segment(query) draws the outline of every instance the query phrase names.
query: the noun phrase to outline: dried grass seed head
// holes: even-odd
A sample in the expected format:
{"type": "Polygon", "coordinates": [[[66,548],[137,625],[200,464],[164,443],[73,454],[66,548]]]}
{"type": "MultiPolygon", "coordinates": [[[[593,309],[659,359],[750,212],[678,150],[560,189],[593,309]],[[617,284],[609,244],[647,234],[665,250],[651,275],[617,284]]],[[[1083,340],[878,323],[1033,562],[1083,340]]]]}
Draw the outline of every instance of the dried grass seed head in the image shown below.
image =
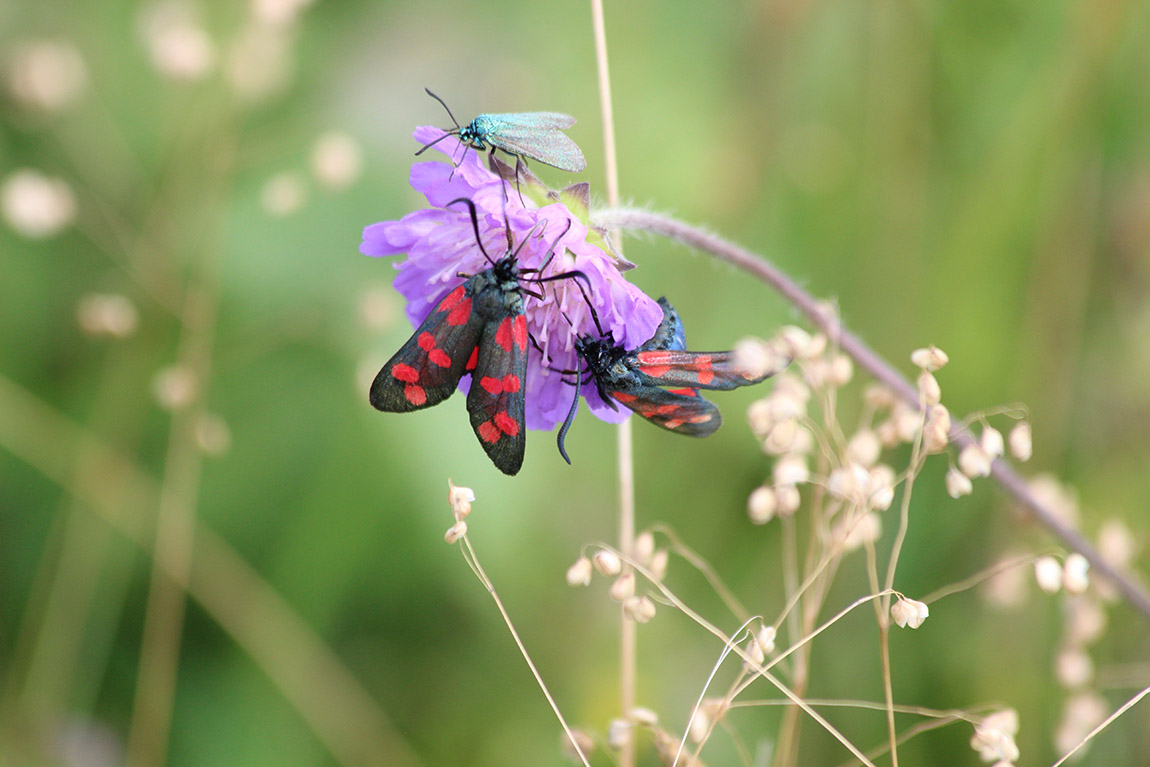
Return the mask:
{"type": "Polygon", "coordinates": [[[773,467],[773,477],[776,485],[795,485],[809,482],[810,473],[805,456],[793,453],[789,453],[778,459],[773,467]]]}
{"type": "Polygon", "coordinates": [[[645,565],[649,563],[655,551],[655,539],[653,534],[649,531],[643,531],[636,539],[634,545],[634,558],[640,563],[645,565]]]}
{"type": "Polygon", "coordinates": [[[644,624],[650,621],[656,615],[656,607],[653,601],[646,596],[633,596],[624,601],[623,606],[623,611],[625,616],[634,622],[644,624]]]}
{"type": "Polygon", "coordinates": [[[900,597],[890,608],[891,619],[901,628],[907,627],[914,629],[919,628],[929,615],[929,607],[921,601],[900,597]]]}
{"type": "Polygon", "coordinates": [[[1058,653],[1055,663],[1055,674],[1058,681],[1064,688],[1071,690],[1082,688],[1088,684],[1094,677],[1094,668],[1092,660],[1087,652],[1079,647],[1065,647],[1058,653]]]}
{"type": "Polygon", "coordinates": [[[789,516],[795,513],[801,505],[801,496],[797,486],[789,484],[778,485],[774,488],[777,502],[777,513],[782,516],[789,516]]]}
{"type": "Polygon", "coordinates": [[[115,339],[124,339],[133,335],[138,327],[139,316],[135,306],[127,297],[117,294],[103,294],[91,293],[84,296],[77,305],[77,321],[83,331],[94,336],[103,336],[115,339]]]}
{"type": "Polygon", "coordinates": [[[882,446],[878,437],[872,429],[864,428],[855,433],[848,442],[846,450],[848,457],[853,461],[863,466],[869,467],[874,465],[881,455],[882,446]]]}
{"type": "Polygon", "coordinates": [[[917,388],[920,401],[927,406],[938,404],[941,398],[941,389],[937,380],[933,374],[927,370],[923,370],[918,377],[917,382],[917,388]]]}
{"type": "Polygon", "coordinates": [[[471,488],[463,486],[455,486],[450,477],[448,481],[449,486],[448,501],[454,515],[457,520],[462,520],[471,513],[471,503],[475,501],[475,493],[471,488]]]}
{"type": "Polygon", "coordinates": [[[832,530],[833,539],[841,545],[842,549],[848,552],[857,550],[867,543],[873,543],[881,537],[882,529],[881,517],[873,511],[862,514],[853,514],[837,521],[832,530]]]}
{"type": "Polygon", "coordinates": [[[669,553],[667,549],[659,549],[653,554],[648,568],[651,578],[655,581],[662,581],[665,577],[669,559],[669,553]]]}
{"type": "Polygon", "coordinates": [[[923,437],[923,445],[928,454],[942,452],[949,444],[950,438],[951,420],[948,409],[939,403],[929,407],[926,418],[923,437]]]}

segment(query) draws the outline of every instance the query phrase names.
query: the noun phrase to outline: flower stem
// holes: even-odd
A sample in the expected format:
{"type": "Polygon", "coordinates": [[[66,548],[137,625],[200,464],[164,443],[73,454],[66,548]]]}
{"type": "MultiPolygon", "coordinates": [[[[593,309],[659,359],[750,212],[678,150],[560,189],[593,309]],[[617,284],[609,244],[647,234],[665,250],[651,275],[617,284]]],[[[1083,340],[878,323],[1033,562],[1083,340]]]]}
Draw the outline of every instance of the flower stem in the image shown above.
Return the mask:
{"type": "MultiPolygon", "coordinates": [[[[812,324],[827,333],[837,333],[840,349],[878,381],[886,386],[908,405],[920,408],[919,397],[915,387],[859,337],[839,325],[837,317],[824,311],[816,299],[799,287],[797,283],[763,257],[713,234],[663,215],[637,209],[615,207],[594,213],[596,224],[613,229],[645,231],[664,236],[708,253],[749,273],[765,282],[802,312],[812,324]]],[[[1093,570],[1111,582],[1134,608],[1150,620],[1150,594],[1103,558],[1094,546],[1072,528],[1061,521],[1050,508],[1033,495],[1023,478],[1003,458],[992,462],[991,477],[1023,506],[1045,527],[1071,549],[1083,555],[1090,563],[1093,570]]],[[[975,442],[973,434],[960,422],[954,422],[948,437],[959,449],[975,442]]]]}

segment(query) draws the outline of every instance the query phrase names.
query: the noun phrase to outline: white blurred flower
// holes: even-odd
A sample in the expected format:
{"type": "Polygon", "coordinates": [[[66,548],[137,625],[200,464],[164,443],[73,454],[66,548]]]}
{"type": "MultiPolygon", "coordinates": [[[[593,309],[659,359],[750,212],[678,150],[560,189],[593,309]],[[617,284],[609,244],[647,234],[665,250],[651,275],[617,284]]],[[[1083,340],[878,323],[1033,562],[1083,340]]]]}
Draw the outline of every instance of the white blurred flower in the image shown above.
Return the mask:
{"type": "Polygon", "coordinates": [[[968,495],[972,492],[973,486],[970,478],[956,468],[951,467],[946,474],[946,486],[948,494],[952,498],[957,499],[963,496],[968,495]]]}
{"type": "Polygon", "coordinates": [[[1085,650],[1076,647],[1063,649],[1056,658],[1056,673],[1059,683],[1067,689],[1075,689],[1083,687],[1093,678],[1094,672],[1093,663],[1089,655],[1085,650]]]}
{"type": "Polygon", "coordinates": [[[1013,737],[1017,734],[1019,724],[1017,712],[1012,709],[1007,709],[985,717],[975,728],[970,744],[985,762],[1003,761],[1012,764],[1018,760],[1020,753],[1013,737]]]}
{"type": "Polygon", "coordinates": [[[596,569],[602,574],[609,577],[617,576],[621,571],[622,564],[618,556],[612,552],[604,549],[597,552],[592,558],[593,563],[596,569]]]}
{"type": "Polygon", "coordinates": [[[996,429],[990,426],[985,426],[982,431],[980,437],[980,445],[982,449],[992,460],[1001,457],[1005,454],[1005,446],[1002,434],[996,429]]]}
{"type": "Polygon", "coordinates": [[[287,26],[297,21],[298,15],[315,1],[313,0],[252,0],[252,9],[255,20],[259,23],[278,27],[287,26]]]}
{"type": "Polygon", "coordinates": [[[361,147],[350,135],[336,131],[329,131],[318,138],[313,146],[310,165],[313,174],[320,185],[333,190],[346,188],[357,181],[362,171],[363,159],[361,147]]]}
{"type": "Polygon", "coordinates": [[[127,338],[134,334],[138,324],[138,314],[134,304],[125,296],[117,294],[98,294],[92,293],[84,296],[77,305],[77,320],[80,326],[85,332],[95,336],[105,336],[117,339],[127,338]]]}
{"type": "Polygon", "coordinates": [[[980,445],[972,443],[962,449],[958,458],[958,466],[965,475],[971,478],[989,476],[991,469],[991,459],[980,445]]]}
{"type": "Polygon", "coordinates": [[[777,507],[777,499],[773,488],[765,486],[759,486],[751,493],[748,499],[748,515],[751,522],[758,525],[767,523],[775,514],[777,507]]]}
{"type": "Polygon", "coordinates": [[[793,485],[807,482],[809,478],[809,470],[804,456],[793,454],[787,454],[776,461],[773,471],[774,482],[780,485],[793,485]]]}
{"type": "Polygon", "coordinates": [[[73,221],[76,211],[75,199],[69,185],[62,180],[46,176],[33,169],[18,169],[6,177],[0,189],[0,211],[10,226],[20,235],[30,238],[44,238],[59,232],[73,221]]]}
{"type": "Polygon", "coordinates": [[[51,113],[59,111],[75,101],[87,84],[87,72],[84,60],[76,47],[71,42],[43,40],[18,43],[12,47],[6,74],[7,89],[14,100],[28,107],[51,113]]]}
{"type": "Polygon", "coordinates": [[[457,520],[462,520],[470,514],[471,510],[471,505],[476,499],[475,494],[472,488],[464,486],[455,486],[452,480],[449,477],[449,492],[448,499],[454,515],[457,520]]]}
{"type": "Polygon", "coordinates": [[[166,0],[143,7],[138,24],[139,33],[147,49],[153,65],[160,74],[173,79],[190,81],[201,79],[211,71],[216,61],[215,45],[200,21],[199,6],[177,0],[166,0]]]}
{"type": "Polygon", "coordinates": [[[1082,555],[1076,552],[1069,555],[1066,559],[1063,567],[1062,586],[1069,594],[1078,595],[1084,593],[1089,584],[1089,561],[1082,555]]]}
{"type": "MultiPolygon", "coordinates": [[[[1066,701],[1061,719],[1054,736],[1055,747],[1059,753],[1066,753],[1075,747],[1096,727],[1105,719],[1109,712],[1109,707],[1105,699],[1095,692],[1081,692],[1071,697],[1066,701]]],[[[1083,753],[1080,749],[1079,754],[1083,753]]]]}
{"type": "Polygon", "coordinates": [[[1032,440],[1031,427],[1028,422],[1023,421],[1014,426],[1009,434],[1008,441],[1011,455],[1020,461],[1028,461],[1032,455],[1032,440]]]}
{"type": "Polygon", "coordinates": [[[289,84],[294,68],[293,45],[292,35],[288,28],[280,28],[269,26],[254,26],[245,30],[230,46],[225,63],[225,75],[233,90],[243,99],[252,102],[260,101],[280,93],[289,84]]]}
{"type": "Polygon", "coordinates": [[[566,572],[566,581],[568,585],[572,587],[589,585],[592,577],[592,565],[590,559],[582,555],[566,572]]]}
{"type": "Polygon", "coordinates": [[[1044,556],[1039,558],[1034,562],[1035,576],[1040,589],[1048,594],[1056,593],[1062,588],[1063,573],[1062,566],[1053,556],[1044,556]]]}
{"type": "Polygon", "coordinates": [[[862,429],[851,438],[847,446],[847,456],[857,463],[867,467],[873,466],[880,456],[881,452],[881,445],[876,434],[871,429],[862,429]]]}
{"type": "Polygon", "coordinates": [[[287,216],[296,212],[304,205],[307,195],[306,187],[303,179],[298,173],[290,172],[282,172],[267,180],[261,191],[261,203],[265,211],[271,215],[280,217],[287,216]]]}
{"type": "Polygon", "coordinates": [[[917,367],[924,370],[933,372],[938,370],[945,366],[949,360],[945,352],[933,345],[928,347],[914,350],[911,355],[911,361],[917,367]]]}
{"type": "Polygon", "coordinates": [[[162,408],[172,411],[183,409],[190,405],[198,394],[198,382],[193,372],[187,367],[180,365],[175,365],[162,369],[153,380],[153,392],[157,401],[162,408]]]}

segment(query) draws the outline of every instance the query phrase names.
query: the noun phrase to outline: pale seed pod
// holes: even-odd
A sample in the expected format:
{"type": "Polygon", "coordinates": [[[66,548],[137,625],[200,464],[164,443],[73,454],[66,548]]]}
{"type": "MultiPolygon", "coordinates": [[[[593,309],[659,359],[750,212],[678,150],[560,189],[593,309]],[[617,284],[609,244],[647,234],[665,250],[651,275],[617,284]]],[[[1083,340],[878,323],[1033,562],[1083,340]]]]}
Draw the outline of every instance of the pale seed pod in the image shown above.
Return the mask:
{"type": "Polygon", "coordinates": [[[593,557],[593,563],[596,569],[602,574],[606,576],[611,577],[618,575],[621,571],[621,562],[618,556],[612,552],[607,550],[599,550],[593,557]]]}
{"type": "Polygon", "coordinates": [[[1076,552],[1069,555],[1066,559],[1063,567],[1062,584],[1067,593],[1074,595],[1079,595],[1085,592],[1089,584],[1089,563],[1083,555],[1076,552]]]}
{"type": "Polygon", "coordinates": [[[801,503],[801,496],[797,487],[794,485],[779,485],[774,488],[777,501],[777,513],[783,516],[788,516],[794,513],[799,507],[801,503]]]}
{"type": "Polygon", "coordinates": [[[1063,568],[1053,556],[1044,556],[1037,559],[1034,563],[1036,581],[1040,589],[1048,594],[1056,593],[1062,588],[1063,568]]]}
{"type": "Polygon", "coordinates": [[[979,445],[972,443],[963,448],[958,457],[958,466],[962,472],[971,478],[989,476],[991,469],[991,460],[979,445]]]}
{"type": "Polygon", "coordinates": [[[777,507],[777,500],[775,492],[771,487],[760,486],[751,493],[748,499],[748,515],[752,523],[759,525],[767,523],[775,514],[777,507]]]}
{"type": "Polygon", "coordinates": [[[907,627],[914,629],[920,627],[929,615],[929,607],[921,601],[901,597],[890,609],[892,619],[900,627],[907,627]]]}
{"type": "Polygon", "coordinates": [[[866,467],[873,466],[878,460],[881,454],[881,444],[875,432],[869,429],[862,429],[851,438],[847,446],[847,455],[854,461],[866,467]]]}
{"type": "Polygon", "coordinates": [[[613,583],[608,592],[611,599],[617,602],[621,602],[629,598],[634,595],[636,578],[633,571],[629,570],[618,577],[613,583]]]}
{"type": "Polygon", "coordinates": [[[467,533],[467,524],[464,520],[459,520],[450,528],[446,532],[444,536],[446,542],[450,544],[454,544],[467,533]]]}
{"type": "Polygon", "coordinates": [[[951,467],[946,474],[946,486],[948,495],[952,498],[956,499],[970,494],[973,488],[971,479],[955,467],[951,467]]]}
{"type": "Polygon", "coordinates": [[[659,549],[653,554],[648,570],[652,579],[656,581],[662,581],[666,574],[668,564],[669,554],[668,549],[659,549]]]}
{"type": "Polygon", "coordinates": [[[566,573],[566,581],[568,585],[572,587],[589,585],[592,577],[592,563],[587,557],[581,556],[576,562],[569,567],[566,573]]]}
{"type": "Polygon", "coordinates": [[[1001,457],[1005,454],[1005,446],[1002,434],[996,429],[987,425],[982,431],[980,438],[980,445],[984,451],[992,460],[1001,457]]]}
{"type": "Polygon", "coordinates": [[[941,398],[941,391],[939,383],[933,374],[927,370],[923,370],[920,374],[917,380],[919,397],[921,402],[928,406],[938,404],[941,398]]]}
{"type": "Polygon", "coordinates": [[[1018,460],[1024,462],[1029,460],[1032,455],[1032,442],[1031,427],[1028,422],[1023,421],[1015,425],[1010,432],[1008,439],[1011,455],[1018,460]]]}
{"type": "Polygon", "coordinates": [[[911,361],[918,368],[932,372],[940,369],[948,363],[948,356],[940,349],[932,345],[933,346],[917,349],[911,353],[911,361]]]}
{"type": "Polygon", "coordinates": [[[649,563],[655,549],[655,540],[653,534],[649,531],[645,531],[636,538],[634,546],[634,555],[636,560],[643,564],[649,563]]]}

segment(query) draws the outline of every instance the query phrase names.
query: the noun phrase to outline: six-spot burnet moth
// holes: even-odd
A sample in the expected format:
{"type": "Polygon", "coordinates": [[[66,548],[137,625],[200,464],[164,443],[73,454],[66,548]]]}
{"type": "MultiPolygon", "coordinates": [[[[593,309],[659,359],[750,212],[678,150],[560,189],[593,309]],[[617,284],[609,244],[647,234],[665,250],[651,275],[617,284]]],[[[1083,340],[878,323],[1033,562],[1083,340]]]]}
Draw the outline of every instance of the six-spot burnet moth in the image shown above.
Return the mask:
{"type": "MultiPolygon", "coordinates": [[[[760,382],[778,371],[756,374],[743,371],[736,365],[733,351],[709,352],[686,351],[685,330],[677,312],[665,297],[658,300],[665,316],[651,338],[635,350],[626,350],[600,329],[599,337],[584,334],[575,341],[576,354],[586,365],[590,379],[594,382],[603,401],[615,409],[617,401],[657,426],[679,434],[705,438],[721,425],[721,416],[717,407],[700,395],[698,389],[727,390],[760,382]]],[[[557,436],[559,450],[564,459],[571,463],[564,446],[564,438],[576,413],[583,371],[560,371],[575,374],[575,397],[568,415],[557,436]]],[[[592,310],[592,317],[598,327],[598,319],[592,310]]]]}
{"type": "Polygon", "coordinates": [[[496,261],[489,256],[480,238],[476,208],[471,199],[459,198],[447,203],[446,208],[459,203],[467,205],[478,246],[491,266],[472,275],[459,274],[467,280],[446,294],[412,336],[379,371],[370,388],[370,403],[385,412],[406,412],[436,405],[453,394],[464,374],[473,375],[467,399],[467,408],[474,431],[491,460],[503,472],[512,476],[521,469],[525,446],[524,388],[527,359],[528,332],[523,293],[542,299],[542,295],[523,287],[520,282],[543,283],[561,279],[587,279],[581,271],[570,271],[546,277],[523,277],[544,270],[554,255],[555,246],[567,230],[557,236],[540,268],[520,269],[517,255],[532,233],[514,250],[509,223],[507,252],[496,261]]]}
{"type": "Polygon", "coordinates": [[[493,154],[498,149],[518,159],[529,158],[568,172],[580,172],[586,169],[586,162],[578,145],[562,132],[577,122],[570,115],[552,112],[481,114],[462,128],[443,100],[425,87],[426,92],[444,107],[455,126],[442,137],[416,151],[416,156],[448,136],[455,135],[465,145],[479,151],[489,151],[493,154]]]}

